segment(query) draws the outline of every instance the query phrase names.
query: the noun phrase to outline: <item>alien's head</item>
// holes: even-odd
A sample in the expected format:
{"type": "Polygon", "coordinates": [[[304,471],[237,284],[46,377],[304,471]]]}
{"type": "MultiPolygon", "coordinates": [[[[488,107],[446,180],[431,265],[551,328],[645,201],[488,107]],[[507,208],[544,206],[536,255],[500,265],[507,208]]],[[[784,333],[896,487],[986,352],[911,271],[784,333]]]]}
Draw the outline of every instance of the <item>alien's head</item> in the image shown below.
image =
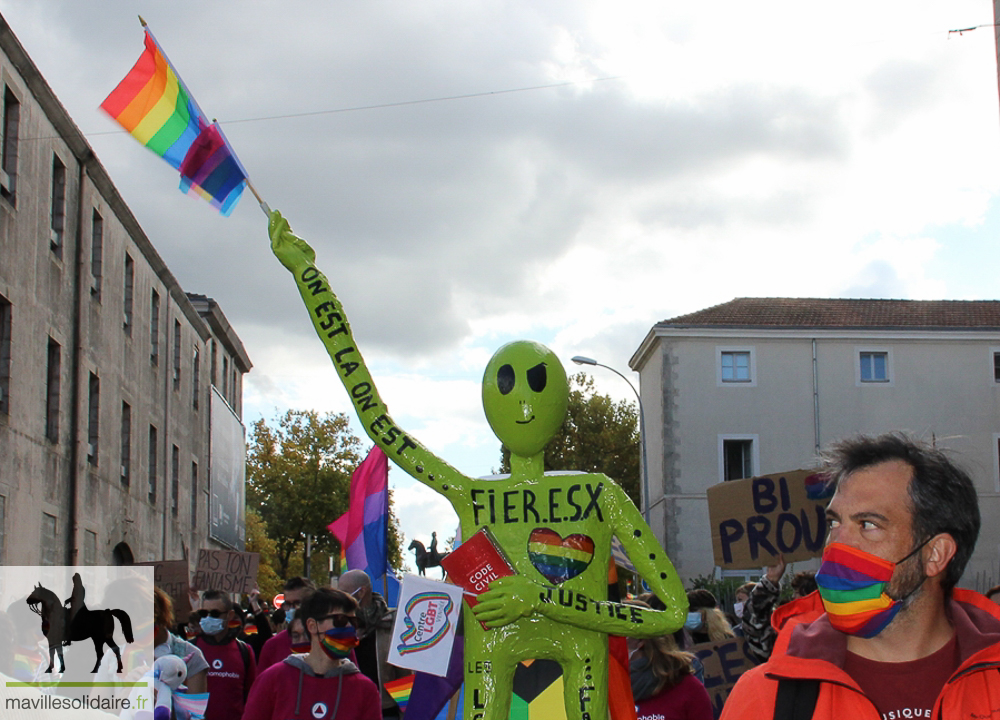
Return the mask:
{"type": "Polygon", "coordinates": [[[555,354],[543,345],[529,341],[515,341],[498,349],[488,364],[484,375],[482,394],[484,410],[489,424],[498,438],[515,456],[531,457],[542,451],[561,425],[566,415],[569,390],[565,370],[555,354]]]}

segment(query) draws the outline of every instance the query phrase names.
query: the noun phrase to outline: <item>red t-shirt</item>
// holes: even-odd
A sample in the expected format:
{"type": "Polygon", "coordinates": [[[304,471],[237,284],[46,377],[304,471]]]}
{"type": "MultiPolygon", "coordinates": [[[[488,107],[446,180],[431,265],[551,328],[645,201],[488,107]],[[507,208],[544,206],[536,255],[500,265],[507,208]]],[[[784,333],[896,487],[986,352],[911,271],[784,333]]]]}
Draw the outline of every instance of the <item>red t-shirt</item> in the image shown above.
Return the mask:
{"type": "Polygon", "coordinates": [[[381,701],[378,690],[373,682],[354,668],[340,677],[320,677],[299,670],[305,661],[299,659],[296,666],[292,664],[300,655],[286,662],[279,662],[260,674],[252,688],[241,720],[288,720],[294,718],[301,720],[382,720],[381,701]]]}
{"type": "Polygon", "coordinates": [[[637,720],[713,720],[714,715],[710,698],[703,684],[692,675],[686,675],[677,685],[636,704],[637,720]]]}
{"type": "Polygon", "coordinates": [[[204,655],[208,663],[207,682],[209,700],[205,715],[206,720],[229,720],[242,714],[245,700],[256,677],[256,662],[252,648],[246,644],[247,660],[245,662],[236,639],[221,645],[209,644],[200,635],[195,642],[204,655]]]}
{"type": "Polygon", "coordinates": [[[848,652],[843,669],[856,681],[885,720],[900,720],[904,718],[930,718],[937,698],[948,679],[960,664],[956,639],[954,637],[946,645],[931,655],[917,660],[897,663],[879,662],[866,659],[848,652]]]}
{"type": "Polygon", "coordinates": [[[258,673],[262,672],[270,666],[283,660],[291,654],[291,636],[287,629],[285,629],[271,637],[264,645],[261,651],[257,666],[258,673]]]}

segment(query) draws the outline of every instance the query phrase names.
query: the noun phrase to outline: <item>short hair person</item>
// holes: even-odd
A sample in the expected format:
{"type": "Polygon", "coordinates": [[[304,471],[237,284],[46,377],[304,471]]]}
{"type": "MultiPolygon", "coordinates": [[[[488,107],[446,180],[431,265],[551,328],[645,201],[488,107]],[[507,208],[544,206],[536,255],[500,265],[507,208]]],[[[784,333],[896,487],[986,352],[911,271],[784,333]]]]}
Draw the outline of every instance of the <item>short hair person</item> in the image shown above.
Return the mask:
{"type": "Polygon", "coordinates": [[[205,720],[227,720],[242,711],[252,685],[256,677],[256,658],[251,647],[237,637],[242,626],[237,618],[232,600],[227,593],[214,589],[209,589],[202,594],[201,607],[197,614],[201,632],[194,638],[193,643],[202,651],[209,666],[207,673],[208,704],[205,713],[205,720]]]}
{"type": "Polygon", "coordinates": [[[777,609],[775,624],[781,628],[770,661],[747,672],[734,687],[722,714],[725,719],[770,717],[777,701],[810,686],[816,693],[813,718],[935,717],[950,718],[990,717],[1000,696],[1000,608],[977,593],[956,586],[975,547],[980,525],[977,494],[970,476],[941,451],[897,433],[875,437],[861,436],[835,444],[826,455],[828,472],[837,489],[828,507],[829,536],[816,580],[820,591],[777,609]]]}
{"type": "Polygon", "coordinates": [[[261,673],[251,689],[242,720],[287,720],[291,718],[314,718],[318,720],[382,720],[381,704],[377,687],[347,657],[357,644],[356,627],[356,600],[339,590],[323,586],[305,597],[294,619],[301,620],[310,643],[308,654],[293,654],[261,673]]]}
{"type": "MultiPolygon", "coordinates": [[[[292,643],[287,627],[283,630],[275,634],[265,642],[261,650],[257,665],[258,674],[265,669],[289,656],[292,652],[292,643]]],[[[314,591],[316,587],[315,583],[309,579],[298,576],[287,579],[283,586],[284,602],[281,609],[285,612],[285,623],[289,623],[297,611],[306,595],[314,591]]]]}

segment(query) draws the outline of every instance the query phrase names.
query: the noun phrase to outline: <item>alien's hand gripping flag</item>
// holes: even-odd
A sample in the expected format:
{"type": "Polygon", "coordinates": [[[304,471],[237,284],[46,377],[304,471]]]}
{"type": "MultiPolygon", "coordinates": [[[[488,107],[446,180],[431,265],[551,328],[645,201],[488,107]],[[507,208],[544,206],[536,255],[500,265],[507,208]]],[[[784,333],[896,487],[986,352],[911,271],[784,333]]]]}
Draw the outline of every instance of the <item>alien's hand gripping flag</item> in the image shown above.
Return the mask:
{"type": "Polygon", "coordinates": [[[132,69],[100,106],[105,111],[137,140],[180,172],[181,191],[195,192],[205,198],[225,216],[230,214],[248,181],[248,175],[216,122],[210,123],[170,63],[144,22],[145,48],[132,69]]]}
{"type": "Polygon", "coordinates": [[[387,573],[388,485],[388,461],[383,451],[376,444],[366,458],[352,473],[349,511],[329,525],[328,529],[336,536],[346,550],[347,569],[363,569],[374,581],[387,573]]]}

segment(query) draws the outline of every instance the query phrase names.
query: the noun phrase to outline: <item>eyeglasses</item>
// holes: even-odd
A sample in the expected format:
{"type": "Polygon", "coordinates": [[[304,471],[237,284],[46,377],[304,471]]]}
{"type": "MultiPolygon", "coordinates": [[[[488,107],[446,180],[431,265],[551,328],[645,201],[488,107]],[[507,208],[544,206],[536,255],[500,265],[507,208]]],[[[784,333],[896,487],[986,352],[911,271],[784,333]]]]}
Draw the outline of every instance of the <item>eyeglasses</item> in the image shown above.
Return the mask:
{"type": "Polygon", "coordinates": [[[216,609],[210,610],[202,609],[197,611],[197,615],[199,619],[203,619],[207,617],[218,618],[222,617],[226,615],[228,611],[221,611],[216,609]]]}
{"type": "Polygon", "coordinates": [[[356,628],[358,625],[358,619],[354,616],[338,613],[334,613],[318,618],[316,623],[320,624],[327,620],[331,620],[335,628],[343,628],[349,624],[356,628]]]}

